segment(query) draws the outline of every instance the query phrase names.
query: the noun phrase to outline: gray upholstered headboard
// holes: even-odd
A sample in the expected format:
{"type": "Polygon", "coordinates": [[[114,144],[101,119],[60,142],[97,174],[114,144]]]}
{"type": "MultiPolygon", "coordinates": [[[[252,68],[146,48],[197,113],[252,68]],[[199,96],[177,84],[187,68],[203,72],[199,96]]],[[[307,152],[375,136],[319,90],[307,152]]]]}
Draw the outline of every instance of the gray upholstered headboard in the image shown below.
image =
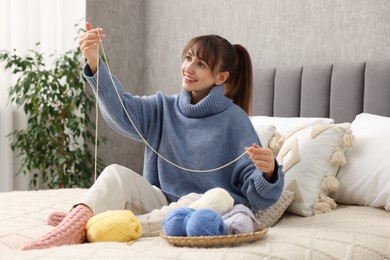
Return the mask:
{"type": "Polygon", "coordinates": [[[390,116],[390,60],[383,60],[379,61],[372,61],[345,63],[324,64],[254,69],[254,88],[252,114],[257,115],[289,117],[329,117],[334,119],[336,123],[345,122],[352,122],[357,114],[364,112],[386,116],[390,116]]]}

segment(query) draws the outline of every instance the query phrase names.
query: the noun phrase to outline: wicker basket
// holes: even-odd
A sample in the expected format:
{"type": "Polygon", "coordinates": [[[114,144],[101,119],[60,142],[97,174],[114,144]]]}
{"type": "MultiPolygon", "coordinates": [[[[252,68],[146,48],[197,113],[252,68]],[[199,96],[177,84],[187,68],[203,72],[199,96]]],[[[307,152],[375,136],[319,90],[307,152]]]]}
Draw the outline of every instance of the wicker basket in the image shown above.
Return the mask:
{"type": "Polygon", "coordinates": [[[258,240],[265,236],[268,231],[268,228],[264,228],[252,233],[238,234],[234,235],[212,236],[196,236],[192,237],[176,236],[167,236],[163,234],[160,234],[160,238],[161,237],[171,244],[181,247],[221,247],[232,246],[241,244],[248,243],[258,240]]]}

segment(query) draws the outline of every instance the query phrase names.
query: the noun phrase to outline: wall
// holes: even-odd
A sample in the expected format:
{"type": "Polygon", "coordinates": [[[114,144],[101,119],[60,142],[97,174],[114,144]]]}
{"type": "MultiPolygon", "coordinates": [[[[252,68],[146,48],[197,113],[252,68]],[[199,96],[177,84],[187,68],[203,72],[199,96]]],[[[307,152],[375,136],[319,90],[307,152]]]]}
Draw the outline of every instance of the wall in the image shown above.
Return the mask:
{"type": "MultiPolygon", "coordinates": [[[[90,22],[93,27],[99,27],[103,28],[106,35],[103,45],[111,71],[122,81],[126,90],[134,94],[141,95],[143,92],[144,80],[145,76],[144,71],[144,48],[145,42],[144,38],[145,26],[145,1],[139,0],[120,0],[116,1],[106,0],[87,1],[86,12],[86,20],[90,22]]],[[[109,143],[100,145],[98,151],[98,156],[102,158],[106,164],[112,164],[114,163],[126,166],[140,173],[143,167],[143,144],[131,140],[115,132],[99,117],[98,135],[108,137],[109,143]]]]}
{"type": "MultiPolygon", "coordinates": [[[[390,58],[390,2],[386,0],[264,0],[144,0],[119,0],[114,2],[106,0],[87,0],[87,20],[96,21],[96,26],[104,27],[108,37],[105,44],[113,71],[130,91],[136,94],[153,94],[159,89],[170,95],[180,90],[180,58],[183,46],[191,37],[203,34],[219,34],[233,43],[239,43],[246,46],[252,57],[254,68],[271,66],[356,61],[375,59],[390,58]]],[[[102,126],[104,134],[112,140],[112,144],[102,149],[107,163],[119,163],[140,172],[142,165],[142,147],[119,136],[105,126],[102,126]]]]}

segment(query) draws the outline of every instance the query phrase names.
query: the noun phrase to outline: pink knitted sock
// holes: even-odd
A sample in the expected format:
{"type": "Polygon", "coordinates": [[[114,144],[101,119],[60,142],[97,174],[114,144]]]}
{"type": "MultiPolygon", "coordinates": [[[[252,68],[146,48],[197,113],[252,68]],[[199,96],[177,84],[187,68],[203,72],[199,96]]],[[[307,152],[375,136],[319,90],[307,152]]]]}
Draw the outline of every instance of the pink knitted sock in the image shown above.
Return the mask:
{"type": "Polygon", "coordinates": [[[38,240],[31,242],[20,247],[21,250],[37,249],[41,249],[46,248],[57,246],[73,244],[79,244],[85,241],[86,237],[86,224],[91,217],[93,216],[93,212],[87,207],[83,205],[79,205],[70,211],[70,212],[57,227],[48,233],[38,240]]]}
{"type": "Polygon", "coordinates": [[[69,213],[70,212],[56,211],[52,213],[49,216],[47,221],[48,225],[54,226],[55,227],[59,225],[62,221],[69,213]]]}

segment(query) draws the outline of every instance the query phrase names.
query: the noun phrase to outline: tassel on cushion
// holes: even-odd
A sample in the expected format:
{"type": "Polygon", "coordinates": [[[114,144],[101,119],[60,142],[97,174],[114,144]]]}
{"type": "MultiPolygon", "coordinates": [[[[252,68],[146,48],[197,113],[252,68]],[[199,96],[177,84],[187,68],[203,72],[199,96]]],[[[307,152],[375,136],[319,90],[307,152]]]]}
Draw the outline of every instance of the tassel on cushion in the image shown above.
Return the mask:
{"type": "Polygon", "coordinates": [[[323,194],[321,194],[320,193],[318,202],[314,205],[313,215],[316,215],[325,213],[329,212],[337,207],[337,205],[333,199],[323,194]]]}
{"type": "Polygon", "coordinates": [[[327,173],[325,178],[323,180],[321,185],[321,189],[325,192],[334,192],[338,191],[339,187],[339,182],[337,178],[327,173]]]}
{"type": "Polygon", "coordinates": [[[270,140],[269,142],[269,146],[273,152],[276,157],[278,154],[285,140],[284,136],[283,136],[277,132],[276,132],[270,140]]]}
{"type": "Polygon", "coordinates": [[[314,206],[313,215],[316,215],[326,213],[331,211],[331,208],[329,204],[325,202],[317,202],[314,206]]]}
{"type": "Polygon", "coordinates": [[[345,156],[345,152],[338,147],[335,150],[335,152],[332,157],[330,161],[330,164],[333,166],[342,166],[346,165],[347,161],[345,156]]]}
{"type": "Polygon", "coordinates": [[[330,197],[325,195],[326,194],[321,193],[319,196],[319,201],[328,203],[330,205],[331,209],[335,209],[337,206],[336,202],[331,198],[330,197]]]}
{"type": "Polygon", "coordinates": [[[343,136],[340,141],[340,145],[343,147],[347,147],[346,148],[354,146],[355,142],[356,144],[356,139],[354,135],[353,134],[351,129],[347,129],[344,135],[343,136]]]}

